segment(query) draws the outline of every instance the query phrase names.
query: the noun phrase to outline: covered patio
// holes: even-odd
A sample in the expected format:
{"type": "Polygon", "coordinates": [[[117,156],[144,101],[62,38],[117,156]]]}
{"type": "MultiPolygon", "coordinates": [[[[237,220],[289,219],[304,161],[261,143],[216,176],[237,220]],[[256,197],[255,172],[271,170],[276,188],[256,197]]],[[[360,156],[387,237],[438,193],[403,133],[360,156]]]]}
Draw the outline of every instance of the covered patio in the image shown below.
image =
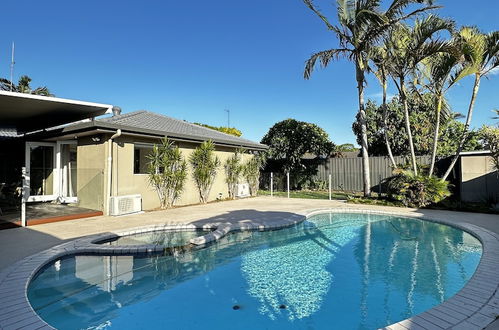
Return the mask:
{"type": "Polygon", "coordinates": [[[98,215],[92,210],[78,208],[78,197],[76,192],[77,176],[77,141],[74,136],[49,141],[44,138],[46,132],[54,128],[80,121],[90,121],[97,116],[110,113],[113,107],[111,105],[18,93],[0,91],[0,227],[25,226],[49,221],[73,219],[81,216],[98,215]]]}

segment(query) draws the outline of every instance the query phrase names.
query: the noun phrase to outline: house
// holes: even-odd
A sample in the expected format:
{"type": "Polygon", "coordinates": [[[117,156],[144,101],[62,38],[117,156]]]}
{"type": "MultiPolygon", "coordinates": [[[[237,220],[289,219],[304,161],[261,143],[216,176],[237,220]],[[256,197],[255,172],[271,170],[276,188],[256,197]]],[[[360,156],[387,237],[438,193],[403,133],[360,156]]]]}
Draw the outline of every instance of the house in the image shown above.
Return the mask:
{"type": "MultiPolygon", "coordinates": [[[[58,202],[104,212],[109,215],[112,197],[139,195],[142,203],[141,208],[147,210],[159,207],[159,200],[154,190],[149,184],[146,172],[147,156],[154,144],[166,136],[179,146],[186,160],[194,149],[203,141],[212,140],[216,147],[216,154],[223,163],[238,148],[244,148],[249,152],[243,157],[250,158],[253,153],[267,149],[265,145],[148,111],[139,111],[123,114],[119,108],[109,105],[7,92],[0,92],[0,184],[20,187],[21,180],[21,168],[26,167],[25,198],[27,202],[58,202]]],[[[199,194],[189,172],[184,191],[177,205],[199,203],[199,194]]],[[[209,199],[226,198],[228,194],[223,167],[219,168],[209,199]]]]}

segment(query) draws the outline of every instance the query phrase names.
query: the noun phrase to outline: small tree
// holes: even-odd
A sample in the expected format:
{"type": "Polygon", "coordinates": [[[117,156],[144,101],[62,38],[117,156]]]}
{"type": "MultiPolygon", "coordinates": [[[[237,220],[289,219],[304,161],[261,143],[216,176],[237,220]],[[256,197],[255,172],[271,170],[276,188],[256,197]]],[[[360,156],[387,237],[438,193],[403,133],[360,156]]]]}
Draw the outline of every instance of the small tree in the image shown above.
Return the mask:
{"type": "Polygon", "coordinates": [[[212,141],[206,141],[194,150],[189,159],[191,165],[193,170],[192,174],[199,191],[199,195],[201,203],[207,203],[212,186],[216,177],[217,169],[220,165],[220,161],[214,154],[215,147],[212,141]]]}
{"type": "Polygon", "coordinates": [[[251,196],[257,196],[258,188],[259,188],[260,172],[263,166],[264,160],[262,155],[255,155],[244,165],[243,170],[243,174],[247,181],[249,185],[250,191],[251,196]]]}
{"type": "Polygon", "coordinates": [[[243,168],[241,164],[241,156],[244,152],[244,149],[236,149],[233,155],[229,157],[226,161],[224,166],[226,177],[226,182],[228,185],[228,195],[230,199],[234,199],[235,197],[237,185],[243,168]]]}
{"type": "Polygon", "coordinates": [[[164,138],[159,145],[154,145],[151,153],[148,157],[149,161],[148,170],[149,181],[156,191],[160,200],[160,207],[163,209],[172,207],[181,195],[184,187],[187,174],[187,165],[180,149],[171,142],[168,138],[164,138]]]}
{"type": "Polygon", "coordinates": [[[325,130],[315,124],[291,119],[286,119],[273,125],[262,139],[261,143],[268,145],[267,155],[269,162],[269,168],[273,164],[277,165],[279,172],[288,172],[293,173],[294,178],[292,184],[293,188],[300,188],[304,182],[311,181],[317,170],[316,164],[311,164],[305,160],[303,156],[307,154],[314,155],[316,158],[329,157],[335,146],[330,140],[328,135],[325,130]]]}

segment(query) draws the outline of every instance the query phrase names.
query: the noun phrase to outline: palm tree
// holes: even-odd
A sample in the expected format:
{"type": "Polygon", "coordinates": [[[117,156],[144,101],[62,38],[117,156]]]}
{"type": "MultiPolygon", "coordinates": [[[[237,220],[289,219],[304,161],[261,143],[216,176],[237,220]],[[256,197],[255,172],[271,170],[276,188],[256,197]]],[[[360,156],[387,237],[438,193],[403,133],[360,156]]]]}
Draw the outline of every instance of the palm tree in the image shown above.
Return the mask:
{"type": "Polygon", "coordinates": [[[364,196],[370,196],[370,180],[368,150],[366,115],[364,107],[364,97],[365,75],[368,69],[369,51],[383,36],[392,26],[399,22],[415,15],[437,7],[432,5],[432,0],[394,0],[388,9],[384,13],[380,9],[381,0],[363,0],[337,1],[338,25],[332,25],[329,21],[315,6],[312,0],[303,0],[306,5],[324,22],[327,27],[337,38],[339,42],[339,48],[330,49],[313,54],[306,63],[304,74],[304,79],[309,79],[318,60],[325,68],[331,61],[345,58],[354,63],[358,91],[359,113],[359,119],[361,127],[362,139],[361,144],[363,164],[363,174],[364,196]],[[410,4],[423,3],[428,4],[407,14],[403,12],[410,4]]]}
{"type": "Polygon", "coordinates": [[[391,144],[389,139],[387,119],[387,112],[388,108],[387,103],[387,94],[388,80],[387,65],[388,59],[387,55],[388,53],[384,44],[380,46],[376,46],[372,48],[370,56],[372,62],[373,62],[377,69],[374,73],[380,84],[382,88],[382,106],[383,128],[386,146],[388,155],[393,167],[394,168],[398,168],[394,158],[391,148],[391,144]]]}
{"type": "Polygon", "coordinates": [[[31,88],[30,84],[32,80],[29,76],[24,75],[19,78],[17,85],[9,80],[4,78],[0,78],[0,90],[16,92],[21,93],[44,96],[49,96],[53,97],[54,95],[50,93],[49,89],[45,86],[41,87],[38,87],[34,89],[31,88]]]}
{"type": "Polygon", "coordinates": [[[444,180],[448,177],[461,153],[469,134],[469,129],[472,117],[474,106],[481,82],[481,78],[486,77],[494,70],[499,67],[499,30],[486,34],[481,33],[476,27],[463,27],[455,37],[456,42],[457,42],[465,60],[460,69],[456,77],[462,77],[473,74],[475,78],[464,129],[455,155],[442,179],[444,180]]]}
{"type": "Polygon", "coordinates": [[[423,61],[424,66],[423,73],[427,79],[427,83],[423,86],[432,93],[435,99],[435,122],[433,142],[432,146],[431,163],[428,176],[432,176],[434,170],[440,129],[441,116],[442,114],[446,117],[451,116],[450,109],[446,106],[445,99],[445,95],[449,89],[463,77],[455,72],[459,61],[458,57],[450,53],[439,53],[423,61]]]}
{"type": "Polygon", "coordinates": [[[443,30],[452,31],[454,26],[453,21],[445,20],[434,15],[430,15],[421,20],[416,20],[414,27],[410,27],[404,24],[397,24],[391,31],[385,42],[387,46],[389,60],[387,64],[387,69],[395,84],[399,92],[404,111],[405,125],[411,157],[411,162],[414,174],[417,175],[418,170],[416,160],[413,140],[410,123],[409,115],[406,80],[409,76],[414,74],[417,66],[421,61],[437,53],[448,50],[449,46],[447,42],[433,39],[436,33],[443,30]]]}

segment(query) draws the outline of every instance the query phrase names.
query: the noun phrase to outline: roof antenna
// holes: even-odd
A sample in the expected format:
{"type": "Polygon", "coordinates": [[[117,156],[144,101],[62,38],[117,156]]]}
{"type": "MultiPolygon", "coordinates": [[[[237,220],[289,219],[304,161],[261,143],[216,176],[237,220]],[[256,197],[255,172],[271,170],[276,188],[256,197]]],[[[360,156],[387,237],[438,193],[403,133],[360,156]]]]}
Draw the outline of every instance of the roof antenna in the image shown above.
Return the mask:
{"type": "Polygon", "coordinates": [[[227,128],[230,128],[230,109],[224,109],[225,112],[227,112],[227,128]]]}
{"type": "Polygon", "coordinates": [[[12,45],[11,59],[10,70],[10,90],[12,93],[13,89],[13,75],[15,60],[14,62],[15,46],[14,42],[13,40],[12,45]]]}

